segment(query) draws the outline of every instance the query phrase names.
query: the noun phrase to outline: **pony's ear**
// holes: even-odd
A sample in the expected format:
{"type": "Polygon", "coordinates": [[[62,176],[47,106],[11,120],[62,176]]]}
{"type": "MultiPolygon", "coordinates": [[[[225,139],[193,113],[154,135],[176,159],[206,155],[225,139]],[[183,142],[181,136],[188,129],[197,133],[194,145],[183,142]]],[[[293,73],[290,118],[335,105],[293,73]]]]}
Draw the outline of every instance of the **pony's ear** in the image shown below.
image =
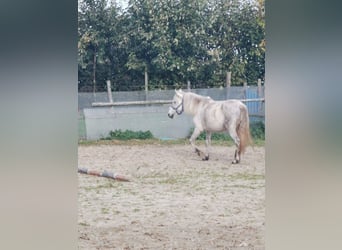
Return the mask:
{"type": "Polygon", "coordinates": [[[176,95],[180,97],[184,96],[183,95],[183,94],[182,90],[175,90],[176,95]]]}

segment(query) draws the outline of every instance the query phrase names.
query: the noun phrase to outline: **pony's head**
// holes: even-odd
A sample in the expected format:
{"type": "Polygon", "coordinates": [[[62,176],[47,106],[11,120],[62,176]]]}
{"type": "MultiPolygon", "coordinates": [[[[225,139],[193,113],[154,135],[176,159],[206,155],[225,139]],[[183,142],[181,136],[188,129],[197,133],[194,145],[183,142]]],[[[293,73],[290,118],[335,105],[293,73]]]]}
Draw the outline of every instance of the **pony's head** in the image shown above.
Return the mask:
{"type": "Polygon", "coordinates": [[[171,105],[169,108],[168,114],[169,118],[173,118],[175,113],[179,115],[184,111],[183,101],[183,97],[184,93],[181,89],[179,90],[175,90],[175,94],[172,101],[171,105]]]}

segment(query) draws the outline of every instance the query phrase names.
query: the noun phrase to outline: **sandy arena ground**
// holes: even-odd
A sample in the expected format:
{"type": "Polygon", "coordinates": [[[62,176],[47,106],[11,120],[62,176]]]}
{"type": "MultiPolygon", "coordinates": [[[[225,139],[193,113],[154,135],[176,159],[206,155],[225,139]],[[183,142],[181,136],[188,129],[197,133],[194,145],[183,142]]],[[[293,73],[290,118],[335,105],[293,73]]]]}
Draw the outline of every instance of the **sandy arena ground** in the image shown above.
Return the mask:
{"type": "Polygon", "coordinates": [[[186,144],[170,145],[154,143],[144,144],[125,143],[121,146],[116,143],[107,145],[80,145],[78,149],[79,167],[85,167],[96,170],[107,170],[122,174],[130,178],[132,182],[121,182],[101,177],[79,174],[79,192],[78,196],[79,208],[78,228],[79,234],[79,249],[242,249],[265,249],[265,182],[264,147],[248,148],[239,165],[230,165],[234,151],[234,147],[213,145],[209,161],[202,161],[193,151],[190,145],[186,144]]]}

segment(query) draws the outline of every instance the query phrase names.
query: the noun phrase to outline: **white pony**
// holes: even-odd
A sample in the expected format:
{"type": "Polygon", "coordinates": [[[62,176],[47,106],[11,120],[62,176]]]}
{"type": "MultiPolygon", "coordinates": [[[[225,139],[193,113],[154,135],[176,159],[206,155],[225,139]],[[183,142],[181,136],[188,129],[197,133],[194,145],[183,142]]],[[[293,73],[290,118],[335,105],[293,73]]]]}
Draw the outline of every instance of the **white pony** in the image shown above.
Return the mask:
{"type": "Polygon", "coordinates": [[[175,90],[175,94],[173,98],[171,106],[169,107],[168,116],[173,119],[175,113],[179,115],[184,112],[193,116],[193,120],[195,127],[193,134],[191,135],[190,142],[196,153],[203,158],[202,160],[209,160],[209,148],[211,141],[211,132],[221,132],[228,131],[229,134],[234,141],[236,147],[233,164],[239,163],[241,153],[243,153],[248,145],[252,143],[249,127],[249,119],[247,107],[241,101],[237,100],[215,101],[209,97],[206,97],[189,92],[184,92],[181,90],[175,90]],[[204,153],[195,145],[195,141],[202,131],[206,131],[206,149],[204,153]]]}

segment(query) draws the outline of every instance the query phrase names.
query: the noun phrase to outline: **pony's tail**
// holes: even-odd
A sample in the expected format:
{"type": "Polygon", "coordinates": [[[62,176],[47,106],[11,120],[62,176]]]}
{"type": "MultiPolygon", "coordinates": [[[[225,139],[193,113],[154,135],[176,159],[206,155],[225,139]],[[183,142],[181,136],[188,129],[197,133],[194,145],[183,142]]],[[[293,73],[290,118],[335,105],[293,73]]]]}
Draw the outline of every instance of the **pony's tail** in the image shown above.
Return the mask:
{"type": "Polygon", "coordinates": [[[237,132],[240,139],[240,144],[239,151],[242,153],[244,153],[246,149],[249,145],[253,145],[253,141],[250,133],[249,120],[249,116],[248,111],[246,106],[242,106],[240,109],[241,111],[240,124],[237,132]]]}

